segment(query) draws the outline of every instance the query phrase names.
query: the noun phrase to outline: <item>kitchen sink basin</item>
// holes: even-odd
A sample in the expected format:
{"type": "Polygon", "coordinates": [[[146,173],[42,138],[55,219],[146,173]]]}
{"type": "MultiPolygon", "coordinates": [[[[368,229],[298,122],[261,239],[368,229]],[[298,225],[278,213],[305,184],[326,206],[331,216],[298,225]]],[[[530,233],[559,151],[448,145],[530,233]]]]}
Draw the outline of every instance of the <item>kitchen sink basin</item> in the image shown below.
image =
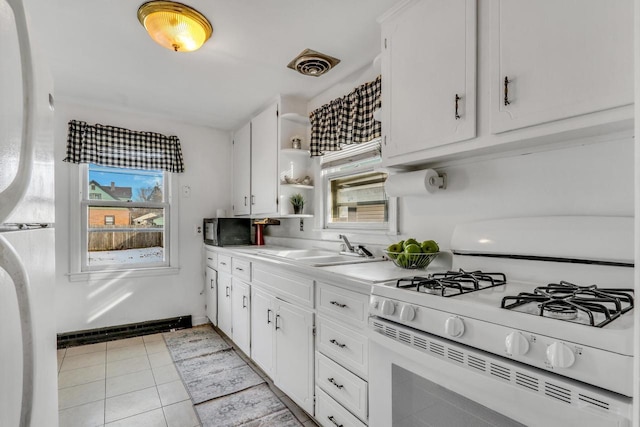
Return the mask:
{"type": "Polygon", "coordinates": [[[325,266],[383,261],[383,258],[372,258],[344,255],[337,254],[331,251],[320,249],[293,249],[289,250],[262,250],[257,253],[271,257],[280,258],[289,260],[306,265],[313,266],[325,266]]]}

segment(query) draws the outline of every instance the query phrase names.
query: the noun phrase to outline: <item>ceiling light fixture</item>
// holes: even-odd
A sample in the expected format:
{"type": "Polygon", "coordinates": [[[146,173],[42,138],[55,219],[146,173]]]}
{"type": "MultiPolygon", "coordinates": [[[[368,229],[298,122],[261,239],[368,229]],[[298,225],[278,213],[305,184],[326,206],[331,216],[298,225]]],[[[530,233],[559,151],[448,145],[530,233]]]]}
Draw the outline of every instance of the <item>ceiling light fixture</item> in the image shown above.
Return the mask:
{"type": "Polygon", "coordinates": [[[188,52],[198,50],[210,37],[213,30],[209,21],[200,13],[194,9],[183,4],[170,1],[151,1],[141,5],[138,10],[137,15],[140,22],[145,28],[153,40],[162,46],[170,50],[188,52]]]}

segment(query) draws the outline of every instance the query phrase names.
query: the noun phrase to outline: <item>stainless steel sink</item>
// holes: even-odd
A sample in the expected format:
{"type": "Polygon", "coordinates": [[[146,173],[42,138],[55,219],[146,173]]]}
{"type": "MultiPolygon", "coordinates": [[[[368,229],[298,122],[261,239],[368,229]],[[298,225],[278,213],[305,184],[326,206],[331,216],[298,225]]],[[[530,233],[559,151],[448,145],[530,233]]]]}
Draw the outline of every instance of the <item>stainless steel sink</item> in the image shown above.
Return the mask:
{"type": "Polygon", "coordinates": [[[342,255],[336,253],[328,250],[318,249],[292,249],[290,250],[263,250],[258,252],[259,254],[277,258],[290,260],[302,264],[312,266],[325,266],[371,262],[383,261],[383,258],[372,258],[342,255]]]}

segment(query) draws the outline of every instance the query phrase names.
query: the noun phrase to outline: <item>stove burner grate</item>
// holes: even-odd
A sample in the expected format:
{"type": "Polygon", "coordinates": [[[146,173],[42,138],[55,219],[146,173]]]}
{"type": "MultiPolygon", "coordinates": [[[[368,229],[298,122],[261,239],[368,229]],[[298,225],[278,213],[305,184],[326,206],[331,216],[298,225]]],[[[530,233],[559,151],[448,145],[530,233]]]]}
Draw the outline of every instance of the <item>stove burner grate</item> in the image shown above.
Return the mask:
{"type": "Polygon", "coordinates": [[[466,271],[461,269],[458,271],[450,271],[443,273],[437,273],[431,274],[425,277],[416,276],[411,278],[399,279],[395,286],[399,288],[414,288],[418,292],[433,294],[438,294],[445,297],[449,297],[505,284],[506,282],[506,276],[502,273],[487,273],[480,271],[466,271]]]}
{"type": "Polygon", "coordinates": [[[599,288],[595,285],[585,286],[580,286],[564,281],[557,284],[553,283],[535,288],[533,293],[524,292],[514,296],[507,296],[502,299],[501,307],[507,309],[513,309],[529,303],[538,303],[538,315],[563,320],[576,320],[581,312],[587,317],[589,326],[602,327],[634,308],[634,289],[621,289],[599,288]]]}

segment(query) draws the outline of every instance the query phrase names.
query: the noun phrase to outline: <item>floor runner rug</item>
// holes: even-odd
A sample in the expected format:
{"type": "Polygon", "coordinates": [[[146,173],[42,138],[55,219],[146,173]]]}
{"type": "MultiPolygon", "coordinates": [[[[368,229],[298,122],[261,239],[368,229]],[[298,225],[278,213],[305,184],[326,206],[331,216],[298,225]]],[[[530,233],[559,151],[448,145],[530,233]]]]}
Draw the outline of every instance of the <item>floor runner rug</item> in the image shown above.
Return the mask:
{"type": "Polygon", "coordinates": [[[271,390],[265,382],[226,342],[209,324],[188,329],[165,333],[163,336],[176,367],[188,391],[203,426],[286,427],[298,427],[302,426],[291,412],[271,390]]]}

